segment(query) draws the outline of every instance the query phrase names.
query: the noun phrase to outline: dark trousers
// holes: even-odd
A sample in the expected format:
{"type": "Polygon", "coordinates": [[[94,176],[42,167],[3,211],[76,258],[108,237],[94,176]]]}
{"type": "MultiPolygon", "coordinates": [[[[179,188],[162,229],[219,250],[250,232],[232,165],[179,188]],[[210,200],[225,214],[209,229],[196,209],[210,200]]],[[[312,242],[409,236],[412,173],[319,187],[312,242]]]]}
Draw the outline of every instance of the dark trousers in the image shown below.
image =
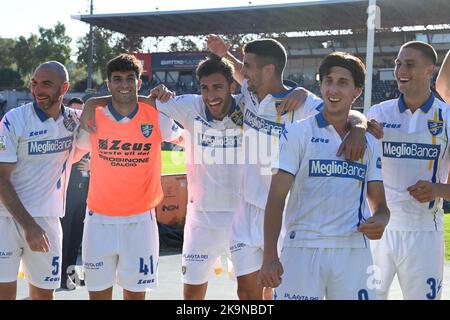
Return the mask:
{"type": "Polygon", "coordinates": [[[84,182],[79,182],[83,179],[71,179],[68,187],[66,201],[66,209],[65,216],[61,218],[61,222],[63,233],[62,258],[62,273],[61,280],[66,282],[68,274],[70,276],[75,265],[76,265],[78,253],[82,241],[83,231],[83,224],[86,208],[86,201],[88,189],[88,178],[84,178],[84,182]],[[68,270],[69,266],[72,268],[68,270]]]}

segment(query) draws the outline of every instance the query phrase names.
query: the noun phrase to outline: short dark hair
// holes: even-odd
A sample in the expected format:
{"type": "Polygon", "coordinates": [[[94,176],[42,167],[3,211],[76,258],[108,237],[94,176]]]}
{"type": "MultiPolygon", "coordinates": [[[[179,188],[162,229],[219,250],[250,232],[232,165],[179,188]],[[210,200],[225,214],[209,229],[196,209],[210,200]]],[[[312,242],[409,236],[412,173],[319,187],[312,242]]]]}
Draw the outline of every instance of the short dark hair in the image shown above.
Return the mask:
{"type": "Polygon", "coordinates": [[[214,73],[219,73],[223,75],[226,79],[229,84],[230,84],[234,81],[233,78],[234,67],[228,60],[219,57],[213,54],[212,54],[200,62],[196,70],[196,74],[199,81],[203,76],[208,76],[214,73]]]}
{"type": "Polygon", "coordinates": [[[319,67],[319,74],[320,82],[322,82],[323,78],[329,74],[332,67],[341,67],[346,69],[350,71],[351,73],[356,87],[364,87],[366,69],[364,63],[357,57],[351,54],[344,52],[333,52],[325,57],[321,63],[319,67]]]}
{"type": "Polygon", "coordinates": [[[281,75],[286,65],[287,59],[287,55],[285,49],[281,43],[273,39],[261,39],[259,40],[252,41],[244,45],[243,49],[245,53],[254,53],[257,57],[257,62],[260,67],[270,64],[272,64],[275,66],[275,70],[277,74],[281,75]]]}
{"type": "Polygon", "coordinates": [[[111,80],[111,76],[112,72],[119,71],[134,71],[138,80],[140,78],[142,71],[142,67],[140,62],[135,56],[128,54],[120,54],[120,55],[110,60],[107,64],[107,74],[108,80],[111,80]]]}
{"type": "Polygon", "coordinates": [[[438,60],[438,56],[435,50],[430,44],[420,41],[411,41],[402,45],[400,49],[401,50],[404,48],[411,48],[420,51],[435,67],[437,64],[438,60]]]}
{"type": "Polygon", "coordinates": [[[73,104],[84,104],[84,102],[81,98],[75,97],[71,98],[67,103],[67,107],[68,105],[69,107],[73,104]]]}

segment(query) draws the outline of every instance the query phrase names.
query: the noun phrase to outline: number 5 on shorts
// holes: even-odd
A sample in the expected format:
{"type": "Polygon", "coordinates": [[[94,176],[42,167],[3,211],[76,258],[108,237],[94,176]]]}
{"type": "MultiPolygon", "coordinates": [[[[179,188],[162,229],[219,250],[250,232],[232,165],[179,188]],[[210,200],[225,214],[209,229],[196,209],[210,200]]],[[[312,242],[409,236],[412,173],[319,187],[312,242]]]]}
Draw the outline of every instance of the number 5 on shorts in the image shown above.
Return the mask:
{"type": "Polygon", "coordinates": [[[54,269],[52,271],[52,275],[58,275],[59,271],[59,258],[60,258],[59,256],[55,256],[52,261],[52,265],[54,269]]]}

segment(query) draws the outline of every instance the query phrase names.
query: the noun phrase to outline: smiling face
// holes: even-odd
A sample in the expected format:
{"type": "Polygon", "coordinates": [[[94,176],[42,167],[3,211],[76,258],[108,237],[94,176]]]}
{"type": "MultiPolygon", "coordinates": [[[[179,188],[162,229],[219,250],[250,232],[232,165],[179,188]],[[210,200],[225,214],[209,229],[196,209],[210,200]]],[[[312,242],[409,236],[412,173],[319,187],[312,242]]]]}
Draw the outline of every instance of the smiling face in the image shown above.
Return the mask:
{"type": "Polygon", "coordinates": [[[218,120],[222,120],[229,112],[232,104],[231,87],[224,75],[218,72],[215,72],[210,75],[201,77],[199,81],[200,81],[201,94],[204,102],[209,111],[214,119],[218,120]]]}
{"type": "Polygon", "coordinates": [[[395,68],[394,72],[399,91],[406,95],[414,94],[429,90],[431,78],[432,78],[434,70],[433,64],[419,51],[413,48],[401,48],[395,61],[395,68]]]}
{"type": "Polygon", "coordinates": [[[264,81],[263,72],[264,67],[259,67],[256,54],[252,53],[245,53],[243,60],[243,66],[241,72],[244,77],[247,81],[248,85],[248,89],[255,94],[257,94],[259,89],[262,87],[264,81]]]}
{"type": "Polygon", "coordinates": [[[110,79],[107,83],[108,88],[112,96],[112,100],[113,104],[133,104],[133,105],[137,103],[137,93],[141,85],[141,80],[138,79],[134,71],[112,71],[110,79]]]}
{"type": "Polygon", "coordinates": [[[61,79],[56,72],[50,68],[43,67],[37,69],[34,73],[31,80],[31,92],[36,102],[40,109],[46,113],[52,110],[59,110],[64,96],[68,89],[68,83],[61,79]]]}
{"type": "Polygon", "coordinates": [[[341,115],[348,113],[354,100],[362,93],[362,87],[356,87],[352,74],[348,69],[338,66],[330,67],[329,73],[323,76],[320,88],[324,103],[324,112],[331,115],[341,115]]]}

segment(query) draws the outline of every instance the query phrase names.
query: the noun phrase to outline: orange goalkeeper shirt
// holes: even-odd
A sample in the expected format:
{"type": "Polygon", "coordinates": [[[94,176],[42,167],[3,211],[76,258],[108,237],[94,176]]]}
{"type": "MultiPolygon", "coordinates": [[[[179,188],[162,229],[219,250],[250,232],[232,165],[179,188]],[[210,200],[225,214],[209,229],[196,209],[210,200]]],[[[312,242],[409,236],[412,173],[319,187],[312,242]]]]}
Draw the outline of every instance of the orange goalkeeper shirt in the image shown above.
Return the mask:
{"type": "Polygon", "coordinates": [[[139,104],[137,113],[129,122],[121,123],[111,120],[102,112],[102,108],[96,108],[96,118],[97,132],[90,134],[91,152],[91,176],[87,203],[89,208],[98,213],[110,216],[129,216],[141,213],[156,207],[163,200],[163,193],[161,185],[161,147],[162,137],[158,122],[158,111],[154,108],[139,104]]]}

